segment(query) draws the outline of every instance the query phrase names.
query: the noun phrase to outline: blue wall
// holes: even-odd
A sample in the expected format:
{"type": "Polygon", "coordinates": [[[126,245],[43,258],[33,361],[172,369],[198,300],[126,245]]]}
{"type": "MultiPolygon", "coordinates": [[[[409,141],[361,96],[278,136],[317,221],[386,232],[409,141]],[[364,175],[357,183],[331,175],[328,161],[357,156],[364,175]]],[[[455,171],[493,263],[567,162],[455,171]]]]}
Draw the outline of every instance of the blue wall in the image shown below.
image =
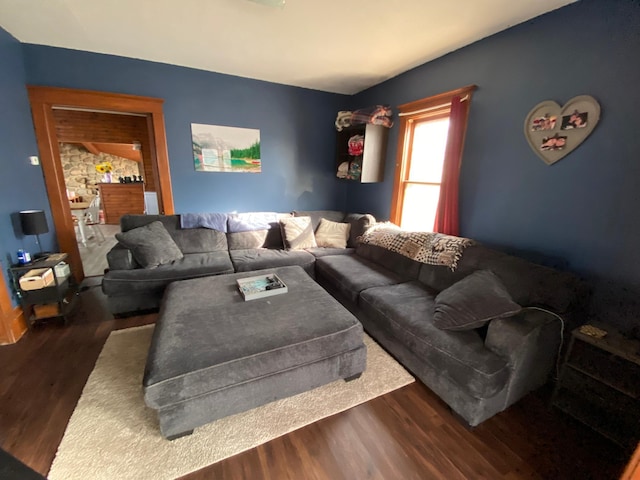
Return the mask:
{"type": "Polygon", "coordinates": [[[26,75],[28,84],[95,90],[163,98],[171,176],[176,212],[273,210],[288,211],[293,209],[342,208],[346,198],[346,186],[335,179],[333,128],[336,113],[350,97],[152,62],[50,47],[24,45],[26,75]],[[260,129],[261,140],[262,174],[251,174],[198,172],[194,171],[190,123],[221,125],[260,129]]]}
{"type": "MultiPolygon", "coordinates": [[[[355,101],[360,106],[382,103],[397,105],[470,84],[479,86],[472,100],[461,175],[461,234],[504,249],[532,252],[565,259],[569,268],[586,276],[595,286],[593,316],[618,323],[640,325],[639,305],[640,287],[640,143],[638,112],[640,105],[640,3],[633,0],[583,0],[493,36],[419,67],[357,95],[355,101]],[[523,134],[523,122],[529,111],[539,102],[550,99],[562,104],[581,93],[595,96],[602,108],[601,121],[588,139],[574,151],[554,165],[548,166],[531,150],[523,134]]],[[[391,131],[384,184],[350,185],[348,195],[349,210],[369,210],[383,218],[389,217],[398,133],[397,125],[391,131]]]]}
{"type": "Polygon", "coordinates": [[[0,118],[0,259],[5,275],[9,265],[17,261],[16,249],[23,248],[33,253],[37,252],[36,240],[34,236],[22,236],[17,211],[28,209],[41,209],[45,210],[51,232],[41,236],[42,249],[49,250],[54,248],[53,226],[42,174],[40,167],[30,165],[28,156],[38,155],[30,112],[30,108],[25,83],[25,74],[21,44],[5,31],[0,28],[0,97],[1,101],[0,118]]]}

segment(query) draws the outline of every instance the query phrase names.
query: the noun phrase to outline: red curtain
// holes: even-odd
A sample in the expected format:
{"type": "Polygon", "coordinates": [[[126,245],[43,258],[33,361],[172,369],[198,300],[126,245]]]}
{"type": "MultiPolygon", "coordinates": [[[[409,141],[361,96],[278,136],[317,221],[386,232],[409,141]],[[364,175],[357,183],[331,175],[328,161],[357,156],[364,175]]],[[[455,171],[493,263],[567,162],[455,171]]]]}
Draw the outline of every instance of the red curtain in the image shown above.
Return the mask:
{"type": "Polygon", "coordinates": [[[454,96],[451,102],[450,121],[443,170],[439,201],[435,219],[434,232],[457,236],[459,235],[459,218],[458,214],[459,192],[459,175],[462,157],[464,134],[469,101],[461,101],[460,96],[454,96]]]}

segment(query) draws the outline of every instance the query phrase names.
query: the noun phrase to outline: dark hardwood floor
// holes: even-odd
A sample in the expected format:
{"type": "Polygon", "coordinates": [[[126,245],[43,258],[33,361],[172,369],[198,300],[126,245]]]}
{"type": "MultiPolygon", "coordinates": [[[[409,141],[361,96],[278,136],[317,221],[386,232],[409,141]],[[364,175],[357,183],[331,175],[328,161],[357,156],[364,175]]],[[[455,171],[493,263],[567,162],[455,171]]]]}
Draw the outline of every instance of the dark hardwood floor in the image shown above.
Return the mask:
{"type": "MultiPolygon", "coordinates": [[[[327,418],[258,447],[188,475],[185,479],[329,479],[333,480],[350,479],[559,479],[618,479],[629,455],[590,430],[548,407],[549,389],[545,388],[530,395],[514,406],[473,429],[465,427],[449,410],[445,404],[419,382],[410,385],[337,415],[327,418]]],[[[39,473],[47,474],[68,421],[105,340],[112,330],[151,323],[157,318],[154,314],[114,320],[108,313],[99,287],[90,287],[84,293],[68,326],[53,322],[31,330],[17,344],[0,347],[0,446],[39,473]]]]}

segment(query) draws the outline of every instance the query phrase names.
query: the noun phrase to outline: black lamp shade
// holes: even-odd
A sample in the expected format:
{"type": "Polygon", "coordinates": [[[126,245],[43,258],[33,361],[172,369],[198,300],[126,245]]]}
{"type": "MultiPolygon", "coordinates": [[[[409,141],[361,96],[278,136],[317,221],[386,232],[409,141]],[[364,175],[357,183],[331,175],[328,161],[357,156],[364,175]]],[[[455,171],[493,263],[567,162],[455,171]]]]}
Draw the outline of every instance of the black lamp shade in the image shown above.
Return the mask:
{"type": "Polygon", "coordinates": [[[43,210],[26,210],[19,212],[23,234],[28,235],[38,235],[49,232],[45,214],[43,210]]]}

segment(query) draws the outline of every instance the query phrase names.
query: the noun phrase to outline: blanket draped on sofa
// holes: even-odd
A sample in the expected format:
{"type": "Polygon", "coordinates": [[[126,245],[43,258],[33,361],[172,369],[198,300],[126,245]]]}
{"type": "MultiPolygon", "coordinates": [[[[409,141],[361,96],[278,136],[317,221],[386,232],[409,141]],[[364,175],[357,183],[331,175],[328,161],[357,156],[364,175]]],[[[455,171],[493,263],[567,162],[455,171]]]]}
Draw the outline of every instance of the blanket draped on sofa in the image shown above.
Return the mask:
{"type": "Polygon", "coordinates": [[[418,262],[433,265],[444,265],[454,271],[465,248],[473,244],[473,240],[432,232],[416,232],[404,231],[392,224],[381,224],[371,228],[360,237],[361,243],[375,245],[400,254],[418,262]]]}

